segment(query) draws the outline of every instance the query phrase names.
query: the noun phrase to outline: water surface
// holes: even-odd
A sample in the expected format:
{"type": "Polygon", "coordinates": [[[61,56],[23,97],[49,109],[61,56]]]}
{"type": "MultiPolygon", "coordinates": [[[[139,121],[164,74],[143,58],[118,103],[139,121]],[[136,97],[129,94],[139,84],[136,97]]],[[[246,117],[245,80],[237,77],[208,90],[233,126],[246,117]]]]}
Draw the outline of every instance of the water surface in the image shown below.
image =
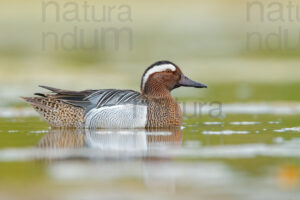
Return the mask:
{"type": "Polygon", "coordinates": [[[212,118],[207,115],[185,117],[183,126],[177,129],[133,130],[90,130],[50,129],[47,124],[37,117],[6,117],[0,119],[0,166],[1,170],[0,189],[1,194],[9,199],[94,199],[100,196],[107,199],[180,199],[272,199],[277,200],[288,199],[295,200],[300,198],[300,126],[298,114],[286,115],[264,114],[228,114],[223,119],[212,118]]]}

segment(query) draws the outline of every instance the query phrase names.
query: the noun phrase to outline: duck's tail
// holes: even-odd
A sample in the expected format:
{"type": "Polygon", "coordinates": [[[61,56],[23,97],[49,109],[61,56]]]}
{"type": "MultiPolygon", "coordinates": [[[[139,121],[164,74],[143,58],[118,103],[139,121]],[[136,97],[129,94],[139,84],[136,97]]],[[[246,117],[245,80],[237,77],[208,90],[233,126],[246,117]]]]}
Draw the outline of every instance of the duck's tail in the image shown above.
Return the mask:
{"type": "Polygon", "coordinates": [[[36,97],[20,97],[23,99],[31,105],[52,127],[60,127],[79,128],[83,128],[84,126],[84,109],[81,107],[75,106],[71,104],[66,103],[63,99],[59,98],[58,98],[57,94],[47,94],[35,93],[36,97]]]}

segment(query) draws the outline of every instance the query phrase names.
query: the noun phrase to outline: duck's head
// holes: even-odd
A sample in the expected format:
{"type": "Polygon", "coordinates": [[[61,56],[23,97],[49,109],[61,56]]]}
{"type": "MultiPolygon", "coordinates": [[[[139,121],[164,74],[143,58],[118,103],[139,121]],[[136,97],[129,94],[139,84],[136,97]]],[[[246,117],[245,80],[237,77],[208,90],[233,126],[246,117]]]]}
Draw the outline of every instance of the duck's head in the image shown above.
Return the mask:
{"type": "Polygon", "coordinates": [[[163,93],[172,91],[174,89],[182,86],[187,87],[203,88],[207,88],[208,87],[204,84],[191,80],[184,75],[178,66],[177,66],[173,63],[169,61],[158,61],[153,64],[146,69],[142,77],[141,84],[141,92],[144,94],[148,94],[157,95],[161,94],[164,95],[163,93]]]}

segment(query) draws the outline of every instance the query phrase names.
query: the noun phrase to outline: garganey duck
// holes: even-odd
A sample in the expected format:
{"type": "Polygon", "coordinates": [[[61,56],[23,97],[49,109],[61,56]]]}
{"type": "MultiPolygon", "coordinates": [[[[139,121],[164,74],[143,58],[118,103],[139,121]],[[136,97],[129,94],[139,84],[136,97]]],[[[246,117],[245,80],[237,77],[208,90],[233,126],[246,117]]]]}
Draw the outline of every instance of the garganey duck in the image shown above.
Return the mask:
{"type": "Polygon", "coordinates": [[[179,67],[173,63],[168,61],[158,61],[147,68],[142,76],[141,85],[141,92],[130,90],[106,89],[95,90],[73,91],[59,89],[46,86],[39,86],[53,92],[49,94],[35,93],[36,97],[22,97],[53,127],[86,128],[154,128],[152,127],[163,128],[180,126],[182,122],[182,113],[179,105],[170,93],[172,90],[181,86],[200,88],[206,88],[207,86],[201,83],[195,82],[184,76],[179,67]]]}

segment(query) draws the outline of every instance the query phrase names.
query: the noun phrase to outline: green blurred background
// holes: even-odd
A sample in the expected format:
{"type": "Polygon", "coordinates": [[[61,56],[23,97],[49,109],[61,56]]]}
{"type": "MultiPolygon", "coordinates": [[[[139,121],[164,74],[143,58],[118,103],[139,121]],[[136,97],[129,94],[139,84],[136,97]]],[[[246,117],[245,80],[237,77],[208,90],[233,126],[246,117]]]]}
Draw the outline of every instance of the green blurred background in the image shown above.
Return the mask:
{"type": "MultiPolygon", "coordinates": [[[[0,0],[0,117],[0,135],[0,172],[0,199],[88,199],[109,194],[110,199],[140,199],[144,197],[159,199],[180,199],[223,199],[289,199],[296,200],[299,193],[299,110],[293,115],[285,115],[286,107],[276,114],[277,106],[284,104],[293,105],[286,108],[295,109],[300,97],[300,27],[300,5],[300,1],[236,0],[167,0],[163,1],[119,0],[82,0],[78,1],[46,0],[0,0]],[[227,103],[254,102],[252,107],[242,104],[238,109],[245,108],[246,114],[234,113],[236,107],[231,107],[225,118],[213,118],[207,115],[196,118],[185,118],[182,143],[178,154],[166,159],[166,166],[159,160],[152,158],[115,161],[110,165],[109,160],[98,160],[90,157],[69,157],[51,162],[43,159],[27,160],[23,158],[28,149],[36,145],[38,141],[47,135],[48,125],[37,117],[16,112],[14,108],[5,108],[29,106],[18,96],[30,96],[35,92],[45,92],[37,85],[47,85],[60,88],[78,90],[108,88],[128,88],[139,90],[141,76],[147,67],[158,60],[169,60],[177,64],[188,77],[208,85],[208,89],[180,88],[174,91],[173,95],[180,100],[205,102],[216,101],[227,103]],[[234,147],[232,151],[233,157],[211,158],[209,152],[205,153],[205,148],[212,150],[215,146],[227,152],[227,145],[234,147]],[[172,192],[163,188],[156,191],[151,188],[151,180],[155,180],[162,175],[162,184],[170,180],[172,192]],[[60,163],[71,175],[83,174],[83,178],[63,180],[55,169],[60,163]],[[259,115],[250,112],[257,106],[261,110],[256,102],[263,102],[275,104],[271,109],[263,107],[264,114],[259,115]],[[157,173],[145,164],[157,164],[157,173]],[[77,158],[82,164],[82,170],[76,171],[77,158]],[[234,158],[235,153],[247,149],[241,157],[234,158]],[[123,166],[128,167],[129,174],[122,175],[123,166]],[[196,178],[200,182],[192,182],[186,174],[196,178]],[[223,130],[232,130],[234,135],[224,134],[223,130]],[[293,152],[289,158],[279,152],[293,152]],[[207,131],[213,131],[218,135],[205,135],[207,131]],[[202,150],[200,157],[189,158],[202,150]],[[249,125],[237,125],[233,122],[245,122],[249,125]],[[265,152],[264,157],[259,154],[262,147],[265,152]],[[294,10],[287,9],[290,4],[294,4],[294,10]],[[234,131],[244,131],[248,134],[238,134],[234,131]],[[99,21],[91,20],[93,13],[99,21]],[[106,168],[112,170],[111,175],[107,174],[106,168]],[[212,165],[202,166],[206,162],[212,165]],[[98,48],[92,48],[96,43],[98,48]],[[183,179],[176,179],[177,175],[183,179]],[[45,34],[51,34],[45,38],[45,34]]],[[[33,152],[39,155],[39,149],[33,152]]],[[[57,150],[57,156],[63,155],[57,150]]]]}
{"type": "Polygon", "coordinates": [[[193,79],[208,84],[208,90],[180,89],[173,92],[175,96],[183,100],[201,99],[203,101],[240,102],[267,101],[277,102],[298,101],[300,97],[299,91],[300,55],[299,21],[289,19],[289,14],[296,15],[287,10],[288,2],[282,1],[277,6],[271,1],[221,0],[156,1],[147,2],[135,0],[121,1],[87,1],[89,8],[84,10],[84,1],[50,1],[28,0],[24,1],[8,0],[1,0],[0,13],[0,98],[1,106],[23,105],[17,96],[23,95],[27,96],[43,89],[38,89],[37,85],[47,85],[60,88],[76,90],[106,88],[130,88],[138,90],[142,73],[149,65],[158,60],[170,60],[180,66],[185,74],[193,79]],[[77,48],[67,49],[61,47],[72,47],[74,41],[67,37],[63,38],[63,34],[74,33],[74,27],[77,31],[77,48]],[[101,30],[111,30],[112,28],[120,33],[116,38],[113,32],[101,36],[101,30]],[[97,41],[100,47],[86,49],[79,45],[81,41],[88,47],[92,47],[97,41]],[[56,34],[45,39],[42,35],[50,32],[56,34]],[[100,21],[91,20],[93,12],[100,21]],[[280,31],[287,30],[286,40],[280,31]],[[80,29],[84,33],[81,39],[79,35],[80,29]],[[98,41],[95,37],[95,31],[98,31],[98,41]],[[59,42],[55,49],[55,40],[59,42]],[[278,11],[281,4],[283,11],[278,11]],[[116,50],[115,41],[119,46],[116,50]]]}

